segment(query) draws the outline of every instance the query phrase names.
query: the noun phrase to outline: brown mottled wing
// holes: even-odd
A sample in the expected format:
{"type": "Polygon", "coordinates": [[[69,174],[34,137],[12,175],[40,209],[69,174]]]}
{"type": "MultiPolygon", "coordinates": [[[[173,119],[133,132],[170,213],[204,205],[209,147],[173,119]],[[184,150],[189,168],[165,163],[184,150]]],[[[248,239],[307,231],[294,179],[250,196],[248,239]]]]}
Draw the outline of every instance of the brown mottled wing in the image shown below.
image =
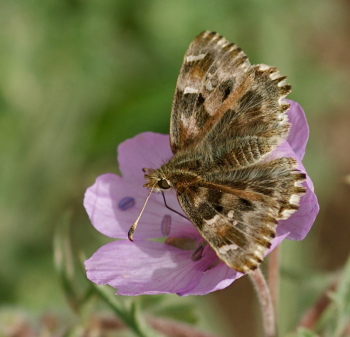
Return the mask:
{"type": "Polygon", "coordinates": [[[281,143],[288,133],[290,127],[285,113],[290,105],[282,100],[290,92],[291,87],[285,84],[285,77],[281,77],[276,68],[263,65],[251,66],[248,58],[241,49],[218,34],[213,32],[204,32],[193,41],[186,53],[177,83],[173,105],[170,130],[171,146],[174,153],[190,147],[196,147],[197,151],[209,153],[213,156],[212,160],[224,160],[235,167],[250,165],[259,160],[281,143]],[[222,158],[216,158],[218,149],[222,158]],[[241,153],[245,154],[242,159],[241,153]]]}
{"type": "Polygon", "coordinates": [[[291,158],[281,158],[268,163],[260,164],[241,169],[224,172],[220,175],[210,172],[205,175],[202,182],[193,184],[184,189],[178,191],[178,198],[181,206],[202,235],[217,253],[218,257],[230,267],[238,271],[245,273],[256,268],[263,259],[275,235],[278,220],[287,218],[298,209],[300,196],[305,193],[305,188],[301,185],[306,176],[295,169],[297,162],[291,158]]]}
{"type": "Polygon", "coordinates": [[[285,77],[281,77],[277,69],[264,65],[256,65],[252,67],[255,75],[253,83],[249,90],[226,111],[221,118],[207,133],[203,142],[199,144],[198,151],[206,153],[211,153],[210,165],[215,164],[228,165],[234,168],[242,168],[256,163],[264,158],[286,139],[289,132],[290,126],[286,112],[290,104],[284,101],[285,96],[292,90],[290,85],[285,84],[285,77]]]}
{"type": "Polygon", "coordinates": [[[251,66],[247,57],[241,49],[218,34],[213,32],[202,32],[191,44],[185,55],[184,60],[177,83],[173,104],[170,131],[172,149],[174,153],[193,143],[194,139],[197,139],[202,129],[208,129],[208,126],[217,120],[217,110],[227,98],[229,91],[237,91],[242,84],[246,82],[249,77],[251,66]]]}

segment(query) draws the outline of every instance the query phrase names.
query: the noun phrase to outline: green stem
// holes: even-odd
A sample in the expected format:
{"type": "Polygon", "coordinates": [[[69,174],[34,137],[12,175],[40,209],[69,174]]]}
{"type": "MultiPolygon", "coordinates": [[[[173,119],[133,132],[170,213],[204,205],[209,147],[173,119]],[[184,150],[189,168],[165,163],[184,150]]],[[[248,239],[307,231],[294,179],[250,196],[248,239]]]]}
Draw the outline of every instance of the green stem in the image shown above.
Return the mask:
{"type": "Polygon", "coordinates": [[[107,290],[105,286],[97,286],[96,284],[95,288],[97,292],[100,296],[110,307],[121,320],[131,329],[135,332],[137,336],[142,337],[154,337],[159,336],[147,326],[138,315],[138,311],[135,302],[130,309],[126,308],[123,302],[117,300],[117,296],[115,295],[111,296],[110,292],[107,290]]]}

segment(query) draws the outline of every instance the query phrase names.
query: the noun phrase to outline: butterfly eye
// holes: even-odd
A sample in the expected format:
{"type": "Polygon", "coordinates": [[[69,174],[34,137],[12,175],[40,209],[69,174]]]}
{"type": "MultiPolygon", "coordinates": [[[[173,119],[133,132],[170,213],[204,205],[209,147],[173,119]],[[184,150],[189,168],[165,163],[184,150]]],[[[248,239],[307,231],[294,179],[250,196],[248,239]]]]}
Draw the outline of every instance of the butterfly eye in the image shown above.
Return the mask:
{"type": "Polygon", "coordinates": [[[162,179],[158,181],[158,186],[162,189],[169,189],[171,187],[167,180],[163,179],[162,179]]]}

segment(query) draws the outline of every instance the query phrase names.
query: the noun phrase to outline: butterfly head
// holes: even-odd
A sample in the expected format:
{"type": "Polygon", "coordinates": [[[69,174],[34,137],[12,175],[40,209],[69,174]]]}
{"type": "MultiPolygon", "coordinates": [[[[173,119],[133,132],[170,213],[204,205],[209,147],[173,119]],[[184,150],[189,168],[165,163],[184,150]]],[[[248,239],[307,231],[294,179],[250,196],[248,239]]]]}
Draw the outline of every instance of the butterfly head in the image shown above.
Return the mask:
{"type": "Polygon", "coordinates": [[[138,217],[134,223],[131,227],[128,233],[128,237],[130,241],[133,241],[133,236],[137,226],[139,220],[153,191],[162,191],[170,188],[171,187],[171,183],[170,182],[166,177],[162,169],[153,170],[151,169],[144,168],[143,170],[145,173],[145,177],[147,181],[144,187],[146,187],[150,189],[150,191],[148,195],[140,213],[138,217]]]}
{"type": "Polygon", "coordinates": [[[145,183],[144,187],[153,188],[157,191],[165,190],[170,188],[172,186],[171,182],[167,178],[165,172],[161,169],[152,170],[150,169],[142,169],[145,173],[146,185],[145,183]]]}

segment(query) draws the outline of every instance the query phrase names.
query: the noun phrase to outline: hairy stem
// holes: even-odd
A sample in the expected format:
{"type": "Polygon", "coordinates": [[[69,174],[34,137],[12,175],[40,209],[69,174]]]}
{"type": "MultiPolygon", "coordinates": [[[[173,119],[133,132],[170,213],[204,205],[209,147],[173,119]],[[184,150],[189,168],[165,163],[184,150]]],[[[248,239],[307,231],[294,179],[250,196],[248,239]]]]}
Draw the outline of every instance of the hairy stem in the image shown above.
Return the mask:
{"type": "Polygon", "coordinates": [[[278,246],[270,253],[269,257],[268,274],[268,283],[270,290],[275,316],[276,321],[278,321],[279,303],[279,298],[280,276],[280,265],[281,251],[280,246],[278,246]]]}
{"type": "Polygon", "coordinates": [[[249,274],[257,292],[261,308],[262,315],[263,321],[264,332],[266,337],[277,337],[276,330],[276,326],[274,310],[271,296],[269,288],[265,279],[259,267],[256,270],[249,274]]]}

